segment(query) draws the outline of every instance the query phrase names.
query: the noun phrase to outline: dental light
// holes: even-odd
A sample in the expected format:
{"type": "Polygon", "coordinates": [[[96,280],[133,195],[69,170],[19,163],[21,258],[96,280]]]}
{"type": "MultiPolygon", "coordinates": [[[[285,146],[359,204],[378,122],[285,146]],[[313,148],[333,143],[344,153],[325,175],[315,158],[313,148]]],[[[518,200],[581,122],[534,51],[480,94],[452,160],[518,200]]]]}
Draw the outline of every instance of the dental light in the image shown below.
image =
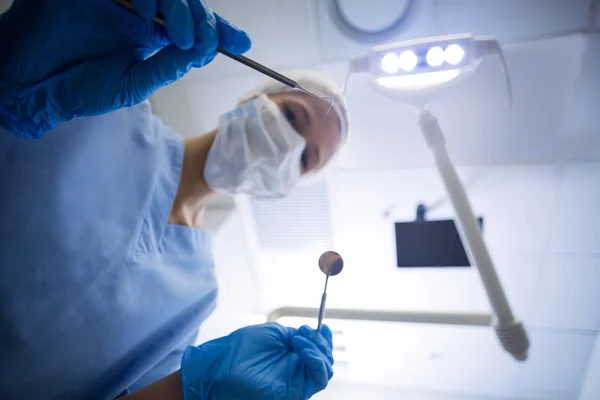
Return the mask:
{"type": "Polygon", "coordinates": [[[375,47],[370,54],[352,61],[349,74],[356,73],[365,76],[368,82],[379,92],[391,98],[413,106],[417,114],[419,126],[427,144],[433,152],[437,168],[456,214],[456,221],[464,247],[467,251],[472,265],[476,266],[493,310],[495,331],[503,348],[520,361],[527,359],[529,344],[527,334],[521,321],[514,316],[500,282],[463,185],[447,152],[445,145],[445,140],[437,119],[427,108],[427,104],[442,93],[444,89],[472,74],[484,56],[495,54],[500,58],[507,85],[509,101],[512,105],[512,93],[505,61],[499,43],[493,37],[474,37],[468,33],[415,40],[375,47]]]}
{"type": "MultiPolygon", "coordinates": [[[[506,81],[510,102],[512,102],[512,96],[509,78],[502,52],[496,40],[490,37],[474,37],[469,34],[460,34],[421,39],[384,45],[373,48],[370,54],[352,61],[350,73],[365,74],[373,87],[387,95],[396,98],[401,97],[404,101],[414,105],[415,99],[425,96],[427,104],[431,99],[431,92],[439,93],[441,86],[459,81],[468,76],[474,71],[484,56],[495,54],[500,58],[506,81]]],[[[418,106],[425,106],[421,101],[418,106]]]]}
{"type": "Polygon", "coordinates": [[[445,59],[445,54],[444,50],[440,47],[439,46],[435,46],[428,50],[426,54],[426,60],[429,66],[434,67],[439,67],[444,63],[445,59]]]}

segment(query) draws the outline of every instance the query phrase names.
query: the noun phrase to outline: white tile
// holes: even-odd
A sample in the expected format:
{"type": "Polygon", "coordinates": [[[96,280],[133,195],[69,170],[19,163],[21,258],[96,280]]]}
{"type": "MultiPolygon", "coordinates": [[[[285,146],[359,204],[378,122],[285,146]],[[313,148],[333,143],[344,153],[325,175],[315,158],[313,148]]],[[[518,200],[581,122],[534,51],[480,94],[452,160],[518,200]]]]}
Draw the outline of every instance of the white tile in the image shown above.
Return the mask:
{"type": "Polygon", "coordinates": [[[508,254],[518,254],[537,255],[542,254],[552,216],[552,206],[557,184],[557,173],[554,166],[521,166],[511,167],[502,167],[480,168],[468,173],[477,179],[473,184],[469,184],[469,180],[465,179],[468,194],[476,214],[484,217],[484,237],[493,257],[508,254]]]}
{"type": "Polygon", "coordinates": [[[494,258],[494,263],[503,288],[513,312],[515,316],[523,321],[526,327],[533,324],[533,314],[535,294],[539,285],[539,278],[542,265],[541,256],[519,256],[504,254],[494,258]]]}
{"type": "Polygon", "coordinates": [[[542,276],[535,302],[535,307],[533,323],[536,327],[547,327],[582,330],[596,330],[600,328],[600,258],[586,258],[579,256],[551,257],[543,267],[542,276]]]}
{"type": "Polygon", "coordinates": [[[440,1],[436,10],[437,34],[448,34],[460,32],[471,32],[477,35],[493,35],[504,42],[527,36],[538,35],[581,29],[586,27],[590,0],[570,0],[566,1],[528,0],[479,1],[475,3],[469,0],[454,0],[450,1],[440,1]]]}
{"type": "MultiPolygon", "coordinates": [[[[578,79],[572,94],[573,100],[570,104],[570,118],[566,121],[568,125],[564,131],[564,136],[565,144],[574,147],[578,145],[587,145],[595,138],[595,147],[596,152],[600,147],[598,144],[598,127],[600,124],[600,113],[597,112],[600,101],[600,77],[598,73],[600,69],[600,33],[586,35],[585,40],[585,45],[581,60],[581,72],[576,78],[578,79]]],[[[598,7],[598,14],[596,23],[600,23],[600,7],[598,7]]]]}
{"type": "Polygon", "coordinates": [[[600,206],[600,163],[582,163],[566,165],[557,197],[556,205],[552,213],[551,228],[548,249],[550,254],[600,254],[600,206]]]}
{"type": "Polygon", "coordinates": [[[507,88],[498,60],[494,57],[484,58],[474,74],[464,81],[450,88],[432,107],[440,119],[441,126],[448,139],[448,147],[451,155],[455,156],[458,163],[476,165],[538,162],[551,159],[562,152],[557,139],[570,104],[570,95],[580,70],[580,61],[585,42],[581,36],[573,35],[564,37],[503,48],[513,92],[513,105],[509,108],[507,88]]]}
{"type": "Polygon", "coordinates": [[[526,396],[547,399],[576,399],[583,381],[596,335],[542,332],[529,330],[531,345],[528,360],[519,366],[519,377],[517,382],[517,398],[521,398],[526,396]]]}

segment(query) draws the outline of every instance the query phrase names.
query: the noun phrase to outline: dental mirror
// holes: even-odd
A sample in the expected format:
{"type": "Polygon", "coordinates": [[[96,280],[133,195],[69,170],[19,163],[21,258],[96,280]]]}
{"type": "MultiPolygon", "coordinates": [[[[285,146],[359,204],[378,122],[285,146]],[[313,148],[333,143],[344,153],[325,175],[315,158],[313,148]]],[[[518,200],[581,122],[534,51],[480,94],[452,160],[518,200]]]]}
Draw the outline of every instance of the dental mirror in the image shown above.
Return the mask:
{"type": "Polygon", "coordinates": [[[318,263],[320,269],[325,275],[330,276],[334,276],[338,274],[342,271],[344,265],[342,257],[336,252],[332,251],[325,251],[320,257],[318,263]]]}
{"type": "Polygon", "coordinates": [[[324,318],[327,294],[327,289],[328,281],[329,277],[337,275],[342,271],[343,267],[343,260],[341,256],[337,253],[333,251],[327,251],[322,254],[319,258],[318,264],[321,271],[326,275],[326,279],[325,286],[320,305],[318,317],[318,321],[317,332],[321,330],[323,318],[324,318]]]}

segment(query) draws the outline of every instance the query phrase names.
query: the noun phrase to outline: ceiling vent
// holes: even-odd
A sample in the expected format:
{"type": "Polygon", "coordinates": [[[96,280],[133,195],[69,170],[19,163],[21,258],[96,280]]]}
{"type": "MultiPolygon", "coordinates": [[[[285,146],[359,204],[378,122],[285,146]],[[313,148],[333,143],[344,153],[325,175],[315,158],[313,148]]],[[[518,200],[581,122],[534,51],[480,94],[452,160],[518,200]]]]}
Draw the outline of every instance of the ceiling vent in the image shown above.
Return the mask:
{"type": "Polygon", "coordinates": [[[263,200],[251,199],[251,206],[258,239],[258,244],[262,251],[302,251],[317,248],[331,248],[332,230],[327,187],[326,183],[319,183],[308,187],[296,189],[290,196],[280,200],[263,200]]]}

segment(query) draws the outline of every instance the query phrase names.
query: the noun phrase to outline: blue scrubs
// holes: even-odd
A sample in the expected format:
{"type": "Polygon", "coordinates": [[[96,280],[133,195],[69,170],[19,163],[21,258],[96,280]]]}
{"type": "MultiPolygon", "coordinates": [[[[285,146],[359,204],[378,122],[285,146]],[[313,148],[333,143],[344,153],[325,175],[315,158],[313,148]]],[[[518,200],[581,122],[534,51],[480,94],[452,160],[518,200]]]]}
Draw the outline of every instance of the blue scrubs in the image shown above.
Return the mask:
{"type": "Polygon", "coordinates": [[[198,327],[215,307],[216,288],[209,234],[202,230],[166,224],[179,182],[183,160],[183,140],[152,115],[150,104],[146,103],[95,117],[78,119],[60,125],[42,139],[34,141],[19,139],[0,127],[0,399],[112,399],[127,391],[134,391],[178,369],[183,349],[194,341],[198,327]]]}

